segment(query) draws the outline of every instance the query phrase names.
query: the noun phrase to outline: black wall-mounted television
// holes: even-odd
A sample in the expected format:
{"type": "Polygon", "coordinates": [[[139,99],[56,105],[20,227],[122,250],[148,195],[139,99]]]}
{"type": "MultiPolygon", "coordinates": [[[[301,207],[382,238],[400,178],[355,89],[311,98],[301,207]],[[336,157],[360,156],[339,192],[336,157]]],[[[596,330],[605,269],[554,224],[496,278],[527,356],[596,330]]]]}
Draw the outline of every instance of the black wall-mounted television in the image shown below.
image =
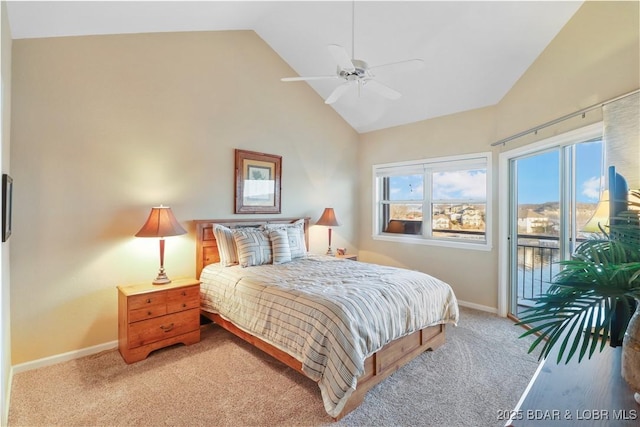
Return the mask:
{"type": "MultiPolygon", "coordinates": [[[[615,166],[610,166],[608,170],[609,176],[609,180],[608,184],[609,190],[609,225],[614,225],[620,220],[615,218],[622,212],[628,210],[628,185],[626,180],[623,176],[616,172],[615,166]]],[[[617,304],[611,319],[611,324],[610,347],[617,347],[622,345],[624,330],[625,332],[629,319],[629,315],[622,304],[617,304]]],[[[635,309],[635,300],[628,298],[629,308],[632,313],[635,309]]]]}
{"type": "Polygon", "coordinates": [[[628,210],[627,204],[628,202],[628,187],[626,179],[623,176],[616,172],[615,166],[610,166],[608,170],[609,176],[608,175],[609,198],[609,214],[610,218],[609,225],[614,223],[612,218],[618,216],[622,212],[628,210]]]}

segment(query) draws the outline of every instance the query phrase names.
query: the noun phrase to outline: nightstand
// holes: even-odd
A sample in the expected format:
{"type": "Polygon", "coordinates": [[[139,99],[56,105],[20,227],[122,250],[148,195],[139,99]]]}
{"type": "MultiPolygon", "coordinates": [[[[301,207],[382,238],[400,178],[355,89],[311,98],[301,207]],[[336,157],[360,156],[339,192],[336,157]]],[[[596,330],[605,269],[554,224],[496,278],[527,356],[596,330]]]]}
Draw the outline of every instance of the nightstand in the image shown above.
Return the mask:
{"type": "Polygon", "coordinates": [[[356,261],[358,260],[357,257],[357,255],[351,254],[343,254],[345,255],[336,254],[335,256],[336,258],[345,259],[356,261]]]}
{"type": "Polygon", "coordinates": [[[178,343],[189,345],[200,341],[200,284],[198,280],[191,278],[175,280],[165,285],[154,285],[150,283],[117,286],[119,315],[118,330],[119,350],[124,360],[128,363],[132,363],[145,359],[152,351],[178,343]]]}

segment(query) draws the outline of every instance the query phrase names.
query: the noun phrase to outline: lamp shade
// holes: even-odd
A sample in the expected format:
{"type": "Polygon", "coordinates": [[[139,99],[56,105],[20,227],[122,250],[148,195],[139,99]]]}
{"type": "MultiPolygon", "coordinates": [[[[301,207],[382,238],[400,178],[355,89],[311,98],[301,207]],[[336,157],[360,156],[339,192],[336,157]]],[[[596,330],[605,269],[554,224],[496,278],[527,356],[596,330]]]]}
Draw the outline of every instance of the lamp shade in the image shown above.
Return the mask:
{"type": "Polygon", "coordinates": [[[325,208],[323,213],[319,220],[317,221],[316,225],[329,226],[339,226],[340,224],[336,217],[335,213],[333,208],[325,208]]]}
{"type": "Polygon", "coordinates": [[[600,228],[601,226],[604,230],[609,224],[610,215],[609,210],[609,191],[605,190],[601,195],[600,199],[592,216],[583,227],[581,231],[591,233],[597,233],[601,231],[600,228]]]}
{"type": "Polygon", "coordinates": [[[161,206],[159,207],[153,207],[147,220],[140,230],[134,235],[137,237],[154,237],[159,238],[185,234],[186,230],[179,224],[172,212],[170,207],[161,206]]]}

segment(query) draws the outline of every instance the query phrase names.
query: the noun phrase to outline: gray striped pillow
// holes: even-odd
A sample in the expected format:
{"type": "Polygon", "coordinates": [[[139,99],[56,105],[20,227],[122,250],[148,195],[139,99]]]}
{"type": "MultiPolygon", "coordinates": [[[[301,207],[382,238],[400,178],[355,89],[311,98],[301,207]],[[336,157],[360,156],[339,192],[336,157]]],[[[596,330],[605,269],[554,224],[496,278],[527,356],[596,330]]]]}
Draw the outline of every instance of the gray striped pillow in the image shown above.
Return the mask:
{"type": "Polygon", "coordinates": [[[272,255],[271,242],[267,233],[264,230],[244,228],[246,229],[233,229],[232,232],[235,242],[237,250],[239,264],[244,267],[268,264],[272,264],[272,255]]]}
{"type": "Polygon", "coordinates": [[[232,234],[232,230],[219,224],[215,224],[213,230],[216,241],[220,258],[220,263],[224,266],[230,266],[238,264],[237,250],[234,238],[232,234]]]}
{"type": "Polygon", "coordinates": [[[287,231],[292,259],[305,258],[307,255],[307,250],[305,241],[304,224],[304,219],[301,219],[291,224],[268,224],[264,226],[268,230],[284,229],[287,231]]]}
{"type": "Polygon", "coordinates": [[[287,228],[292,259],[305,258],[307,254],[305,239],[304,228],[304,220],[299,220],[291,226],[287,228]]]}
{"type": "Polygon", "coordinates": [[[270,240],[271,240],[273,257],[273,264],[280,264],[288,262],[292,260],[291,252],[287,230],[283,229],[276,229],[268,231],[270,240]]]}

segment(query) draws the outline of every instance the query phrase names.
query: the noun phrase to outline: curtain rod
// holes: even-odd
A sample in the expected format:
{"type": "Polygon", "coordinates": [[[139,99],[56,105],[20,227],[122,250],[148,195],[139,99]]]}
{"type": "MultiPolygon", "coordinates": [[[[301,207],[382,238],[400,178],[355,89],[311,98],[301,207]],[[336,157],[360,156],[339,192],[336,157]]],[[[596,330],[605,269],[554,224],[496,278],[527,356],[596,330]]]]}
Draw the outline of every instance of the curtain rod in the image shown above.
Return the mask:
{"type": "Polygon", "coordinates": [[[553,125],[579,115],[583,115],[588,112],[629,96],[640,93],[640,89],[636,89],[636,90],[606,101],[598,103],[575,112],[553,120],[519,133],[492,143],[491,146],[504,145],[508,142],[528,134],[553,125]]]}

